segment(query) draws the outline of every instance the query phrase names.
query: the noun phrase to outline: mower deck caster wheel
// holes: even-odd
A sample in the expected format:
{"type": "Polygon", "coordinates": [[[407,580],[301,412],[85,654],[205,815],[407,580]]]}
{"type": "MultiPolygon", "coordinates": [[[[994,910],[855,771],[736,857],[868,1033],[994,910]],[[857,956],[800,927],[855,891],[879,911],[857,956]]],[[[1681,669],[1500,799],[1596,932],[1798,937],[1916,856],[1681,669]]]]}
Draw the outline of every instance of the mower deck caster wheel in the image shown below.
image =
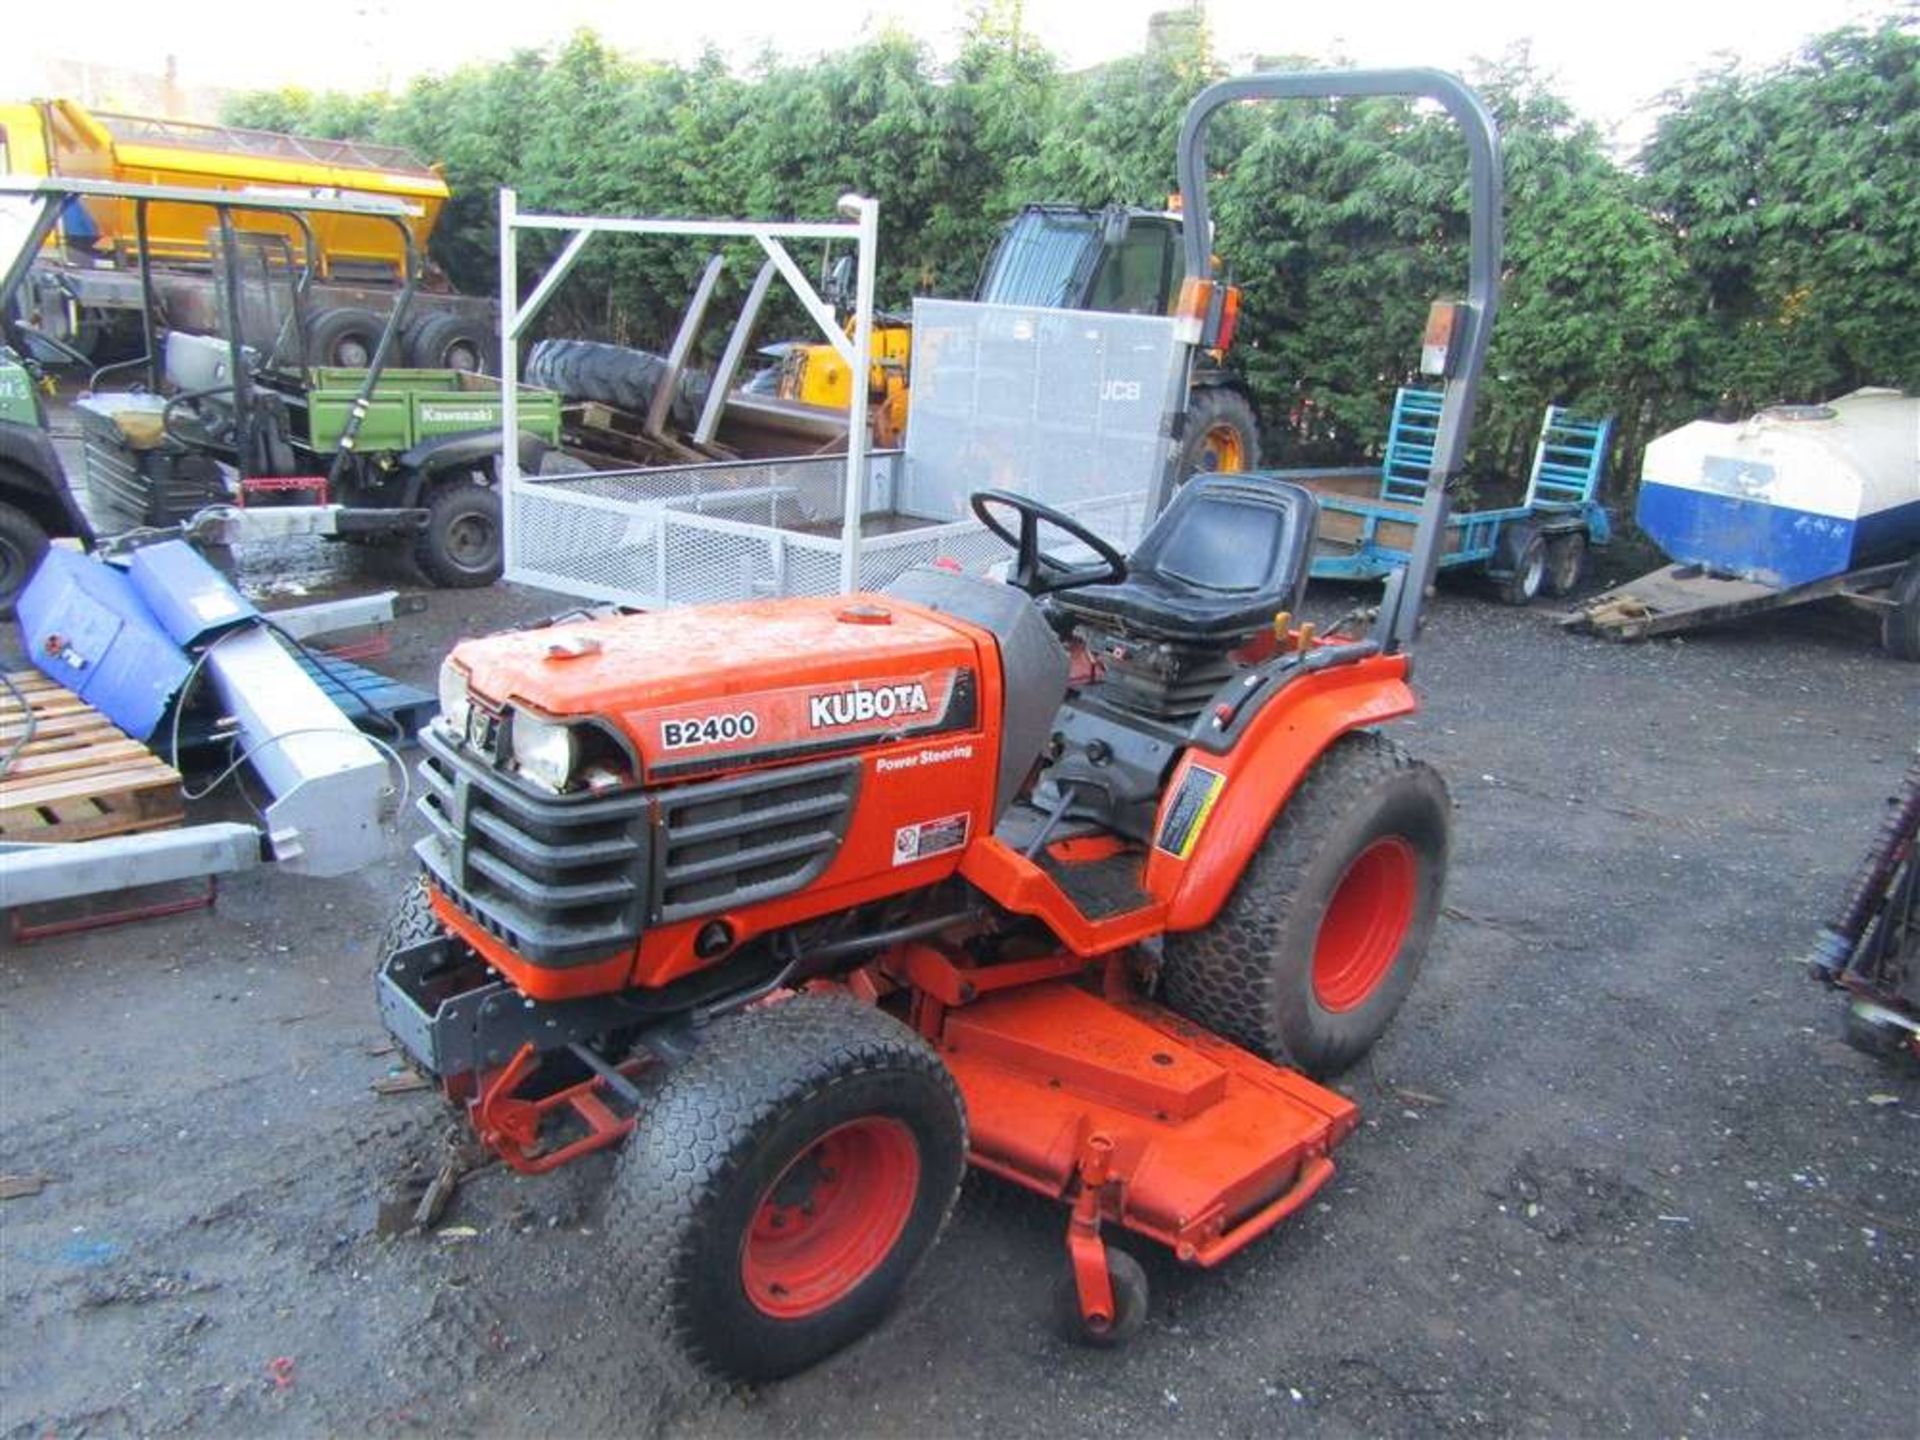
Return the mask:
{"type": "Polygon", "coordinates": [[[1138,1261],[1124,1251],[1108,1247],[1106,1251],[1108,1274],[1116,1312],[1112,1321],[1102,1327],[1090,1323],[1082,1310],[1074,1268],[1069,1262],[1055,1283],[1053,1300],[1057,1324],[1067,1340],[1095,1348],[1118,1348],[1133,1338],[1143,1327],[1149,1306],[1149,1289],[1146,1275],[1138,1261]]]}

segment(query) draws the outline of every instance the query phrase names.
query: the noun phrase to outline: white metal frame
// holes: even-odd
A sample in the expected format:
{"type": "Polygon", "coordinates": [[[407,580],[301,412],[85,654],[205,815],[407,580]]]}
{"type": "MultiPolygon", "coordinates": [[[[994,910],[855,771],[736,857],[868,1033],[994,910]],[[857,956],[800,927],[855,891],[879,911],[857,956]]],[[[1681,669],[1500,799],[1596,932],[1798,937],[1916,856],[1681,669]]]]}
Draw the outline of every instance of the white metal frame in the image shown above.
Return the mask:
{"type": "MultiPolygon", "coordinates": [[[[502,374],[518,375],[520,341],[530,324],[570,272],[593,235],[601,233],[754,240],[854,375],[849,395],[844,517],[841,540],[841,589],[848,591],[858,588],[862,521],[869,446],[867,369],[870,363],[877,246],[878,201],[852,193],[840,197],[837,210],[848,219],[834,222],[720,221],[521,214],[515,190],[501,189],[500,293],[502,374]],[[857,247],[853,334],[850,339],[785,246],[789,240],[845,241],[857,247]],[[567,242],[524,301],[519,297],[518,234],[535,230],[567,233],[567,242]]],[[[513,494],[521,480],[518,461],[518,388],[510,383],[502,387],[503,543],[508,558],[515,556],[513,494]]],[[[764,291],[764,271],[748,304],[755,310],[764,291]]]]}

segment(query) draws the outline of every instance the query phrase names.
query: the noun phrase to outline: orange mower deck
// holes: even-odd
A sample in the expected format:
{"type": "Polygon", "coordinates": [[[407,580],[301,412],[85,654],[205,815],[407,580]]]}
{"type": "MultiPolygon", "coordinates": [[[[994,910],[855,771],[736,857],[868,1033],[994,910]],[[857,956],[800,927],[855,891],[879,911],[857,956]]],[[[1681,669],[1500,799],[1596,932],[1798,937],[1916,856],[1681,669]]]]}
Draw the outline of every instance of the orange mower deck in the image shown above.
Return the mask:
{"type": "Polygon", "coordinates": [[[1327,1153],[1354,1129],[1359,1113],[1352,1101],[1291,1071],[1270,1064],[1146,1001],[1102,999],[1064,980],[996,994],[946,1017],[936,1048],[953,1073],[967,1103],[973,1164],[1053,1199],[1094,1191],[1098,1222],[1115,1222],[1166,1245],[1184,1262],[1210,1267],[1223,1261],[1297,1210],[1333,1173],[1327,1153]],[[1097,1167],[1105,1177],[1089,1182],[1088,1171],[1097,1167]]]}

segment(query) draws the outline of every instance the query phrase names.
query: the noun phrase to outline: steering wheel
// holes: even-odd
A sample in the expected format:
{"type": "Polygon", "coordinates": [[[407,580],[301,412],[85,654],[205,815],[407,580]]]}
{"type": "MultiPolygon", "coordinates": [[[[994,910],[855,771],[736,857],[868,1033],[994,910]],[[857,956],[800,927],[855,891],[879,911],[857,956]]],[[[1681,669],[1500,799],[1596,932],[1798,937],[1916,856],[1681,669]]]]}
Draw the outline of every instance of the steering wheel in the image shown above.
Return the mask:
{"type": "Polygon", "coordinates": [[[1112,544],[1067,514],[1022,494],[1000,490],[975,491],[969,500],[974,514],[989,531],[1014,548],[1017,558],[1008,582],[1036,598],[1053,592],[1099,584],[1117,584],[1127,579],[1127,560],[1112,544]],[[1039,547],[1039,528],[1044,521],[1093,550],[1099,558],[1099,564],[1071,565],[1039,547]],[[994,512],[994,507],[1005,507],[1016,512],[1020,520],[1017,534],[1009,530],[994,512]]]}

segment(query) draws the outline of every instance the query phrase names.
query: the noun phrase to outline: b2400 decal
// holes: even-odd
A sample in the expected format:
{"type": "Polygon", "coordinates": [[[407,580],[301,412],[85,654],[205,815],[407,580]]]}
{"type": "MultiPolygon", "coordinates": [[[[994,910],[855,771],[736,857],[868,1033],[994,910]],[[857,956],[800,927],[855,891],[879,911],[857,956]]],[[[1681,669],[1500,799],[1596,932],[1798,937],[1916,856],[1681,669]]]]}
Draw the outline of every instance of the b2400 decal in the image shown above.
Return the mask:
{"type": "Polygon", "coordinates": [[[751,739],[759,729],[758,717],[751,710],[683,719],[666,720],[661,723],[661,742],[664,749],[673,750],[751,739]]]}

